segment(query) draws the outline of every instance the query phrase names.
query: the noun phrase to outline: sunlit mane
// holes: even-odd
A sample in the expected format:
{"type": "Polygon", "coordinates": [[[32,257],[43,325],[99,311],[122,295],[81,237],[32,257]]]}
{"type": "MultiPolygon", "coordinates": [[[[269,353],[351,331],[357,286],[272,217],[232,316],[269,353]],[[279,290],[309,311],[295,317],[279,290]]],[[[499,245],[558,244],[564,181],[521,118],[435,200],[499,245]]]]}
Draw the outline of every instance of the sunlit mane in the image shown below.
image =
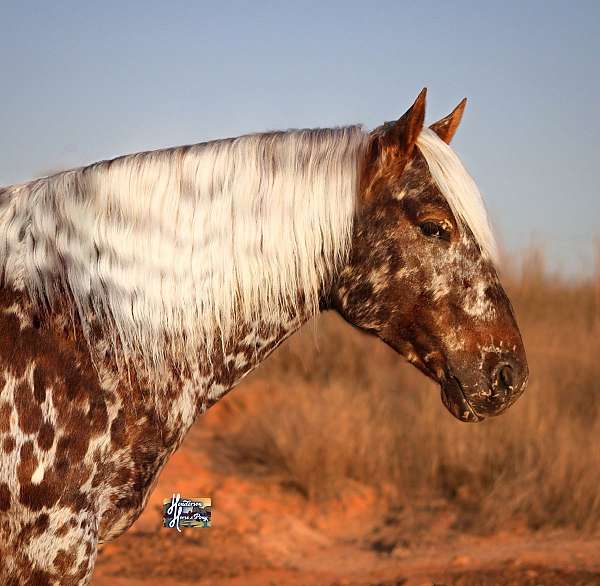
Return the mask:
{"type": "Polygon", "coordinates": [[[496,263],[498,254],[495,239],[489,222],[484,203],[476,184],[464,167],[455,152],[430,129],[425,128],[420,134],[416,144],[426,160],[432,176],[438,187],[446,199],[455,216],[468,226],[481,247],[483,254],[496,263]]]}
{"type": "Polygon", "coordinates": [[[13,286],[26,288],[36,299],[51,303],[66,290],[73,301],[85,329],[93,315],[126,353],[136,352],[152,365],[162,362],[170,348],[178,352],[177,360],[193,357],[217,340],[226,342],[236,324],[262,320],[277,326],[290,318],[300,301],[308,313],[317,311],[322,284],[346,255],[350,244],[357,185],[357,163],[367,135],[358,127],[257,134],[191,146],[137,154],[61,173],[0,191],[0,272],[13,286]]]}

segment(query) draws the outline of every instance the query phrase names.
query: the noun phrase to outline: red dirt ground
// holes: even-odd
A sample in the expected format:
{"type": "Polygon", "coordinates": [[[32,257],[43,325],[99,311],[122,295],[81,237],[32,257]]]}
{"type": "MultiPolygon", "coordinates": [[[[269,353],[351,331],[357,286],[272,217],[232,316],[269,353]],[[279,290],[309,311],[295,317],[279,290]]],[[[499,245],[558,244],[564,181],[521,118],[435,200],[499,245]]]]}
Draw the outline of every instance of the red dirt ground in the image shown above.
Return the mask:
{"type": "Polygon", "coordinates": [[[294,490],[275,478],[240,473],[232,464],[214,431],[234,424],[227,410],[218,405],[197,422],[181,448],[172,458],[162,474],[143,515],[125,535],[100,549],[92,586],[185,586],[192,585],[239,586],[348,586],[487,585],[583,585],[600,584],[600,539],[581,540],[564,534],[533,534],[517,529],[490,537],[468,535],[452,529],[454,519],[444,502],[431,502],[416,510],[391,509],[378,501],[373,491],[360,486],[349,486],[337,500],[318,504],[308,502],[294,490]],[[182,533],[161,527],[161,502],[176,492],[186,497],[212,496],[213,525],[212,529],[184,529],[182,533]]]}

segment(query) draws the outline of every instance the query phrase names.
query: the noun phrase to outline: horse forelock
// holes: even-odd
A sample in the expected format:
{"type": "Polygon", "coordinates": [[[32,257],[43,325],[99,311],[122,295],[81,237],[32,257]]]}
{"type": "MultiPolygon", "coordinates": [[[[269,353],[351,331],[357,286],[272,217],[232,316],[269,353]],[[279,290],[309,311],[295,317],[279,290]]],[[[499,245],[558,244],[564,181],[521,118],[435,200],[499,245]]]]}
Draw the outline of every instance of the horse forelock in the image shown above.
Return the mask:
{"type": "Polygon", "coordinates": [[[88,335],[99,326],[127,356],[141,356],[145,365],[157,365],[176,352],[178,361],[197,360],[199,348],[209,354],[214,345],[231,337],[238,324],[266,318],[277,326],[300,308],[309,314],[317,312],[322,285],[347,254],[351,241],[359,157],[367,137],[360,127],[266,133],[165,150],[131,155],[50,176],[4,190],[6,196],[0,208],[0,265],[9,284],[27,289],[35,300],[51,303],[68,296],[88,335]]]}
{"type": "Polygon", "coordinates": [[[475,182],[463,165],[456,153],[429,128],[424,128],[417,139],[417,146],[426,161],[433,179],[440,191],[447,201],[456,218],[470,229],[479,245],[482,252],[492,263],[497,264],[498,260],[498,253],[497,246],[482,197],[475,182]]]}

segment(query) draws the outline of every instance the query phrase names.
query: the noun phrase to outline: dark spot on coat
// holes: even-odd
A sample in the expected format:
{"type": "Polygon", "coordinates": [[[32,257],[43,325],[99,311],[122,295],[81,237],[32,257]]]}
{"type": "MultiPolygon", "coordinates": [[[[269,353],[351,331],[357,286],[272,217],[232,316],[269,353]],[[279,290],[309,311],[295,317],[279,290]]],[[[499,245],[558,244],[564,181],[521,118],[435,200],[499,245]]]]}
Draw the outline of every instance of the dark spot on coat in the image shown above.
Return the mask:
{"type": "Polygon", "coordinates": [[[8,402],[4,402],[0,404],[0,432],[6,432],[10,431],[10,417],[12,410],[11,406],[8,402]]]}
{"type": "MultiPolygon", "coordinates": [[[[82,458],[86,454],[89,443],[90,435],[90,428],[89,423],[86,418],[86,413],[78,406],[67,403],[63,405],[64,410],[62,416],[63,419],[62,430],[64,434],[59,440],[57,448],[57,456],[66,456],[72,458],[82,458]],[[66,450],[65,454],[62,450],[66,450]]],[[[61,424],[59,419],[58,425],[61,424]]]]}
{"type": "Polygon", "coordinates": [[[56,537],[64,537],[67,533],[69,530],[69,522],[62,524],[54,533],[56,537]]]}
{"type": "Polygon", "coordinates": [[[33,443],[30,439],[22,445],[20,451],[20,460],[17,469],[17,477],[20,483],[29,482],[38,464],[38,460],[33,451],[33,443]]]}
{"type": "Polygon", "coordinates": [[[14,401],[18,416],[18,423],[21,430],[25,433],[32,433],[38,430],[42,419],[42,412],[38,403],[34,401],[33,395],[27,384],[23,383],[16,388],[15,392],[14,401]]]}
{"type": "Polygon", "coordinates": [[[366,304],[367,304],[371,301],[373,294],[373,287],[371,283],[367,282],[364,282],[354,288],[348,295],[346,303],[350,305],[356,305],[360,306],[366,304]]]}
{"type": "Polygon", "coordinates": [[[45,571],[37,569],[31,571],[28,583],[34,586],[51,586],[51,577],[49,573],[45,571]]]}
{"type": "Polygon", "coordinates": [[[102,396],[96,395],[90,398],[90,405],[87,417],[90,423],[90,434],[95,435],[101,434],[106,431],[108,423],[108,413],[105,401],[102,396]]]}
{"type": "Polygon", "coordinates": [[[35,521],[29,522],[22,526],[17,539],[20,542],[25,543],[32,539],[33,537],[42,535],[49,528],[49,516],[47,513],[43,513],[36,517],[35,521]]]}
{"type": "MultiPolygon", "coordinates": [[[[89,498],[87,493],[82,493],[79,489],[75,489],[67,492],[61,496],[60,501],[61,505],[70,507],[72,511],[77,512],[87,510],[89,503],[89,498]]],[[[80,483],[71,483],[75,485],[80,483]]]]}
{"type": "Polygon", "coordinates": [[[32,510],[39,510],[45,507],[50,508],[56,504],[62,491],[64,490],[65,482],[64,478],[57,477],[53,471],[46,470],[43,480],[38,484],[34,484],[30,482],[21,484],[19,496],[19,501],[32,510]]]}
{"type": "Polygon", "coordinates": [[[33,392],[34,397],[37,402],[40,403],[44,402],[48,386],[48,382],[46,378],[45,373],[43,367],[37,366],[34,371],[33,376],[34,389],[33,392]]]}
{"type": "Polygon", "coordinates": [[[23,360],[19,360],[18,352],[15,352],[15,346],[20,334],[20,324],[16,315],[12,314],[4,314],[0,326],[0,360],[15,376],[21,376],[24,370],[24,365],[23,360]]]}
{"type": "Polygon", "coordinates": [[[111,441],[114,447],[121,447],[125,445],[126,439],[125,420],[125,416],[124,411],[120,409],[117,416],[113,421],[111,425],[111,441]]]}
{"type": "Polygon", "coordinates": [[[4,453],[8,454],[12,452],[16,446],[16,442],[14,437],[9,435],[10,436],[5,437],[3,441],[2,448],[4,453]]]}
{"type": "Polygon", "coordinates": [[[10,491],[8,485],[2,481],[0,484],[0,511],[7,511],[10,507],[10,491]]]}
{"type": "Polygon", "coordinates": [[[35,528],[40,534],[47,530],[49,526],[49,515],[46,513],[41,513],[37,518],[35,522],[35,528]]]}
{"type": "Polygon", "coordinates": [[[53,561],[53,566],[57,569],[58,573],[63,574],[70,572],[72,568],[75,563],[76,559],[75,555],[61,548],[56,554],[53,561]]]}
{"type": "Polygon", "coordinates": [[[54,439],[55,433],[54,428],[51,423],[45,421],[41,426],[37,436],[37,442],[40,449],[44,451],[48,451],[52,447],[54,439]]]}

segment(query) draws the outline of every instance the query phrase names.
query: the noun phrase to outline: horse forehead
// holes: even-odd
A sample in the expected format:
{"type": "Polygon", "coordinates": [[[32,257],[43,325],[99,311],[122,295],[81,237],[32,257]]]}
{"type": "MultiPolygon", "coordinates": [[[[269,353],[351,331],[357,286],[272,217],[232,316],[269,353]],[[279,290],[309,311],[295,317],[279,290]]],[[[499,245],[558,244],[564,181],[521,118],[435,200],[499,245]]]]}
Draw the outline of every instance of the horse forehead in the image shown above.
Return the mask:
{"type": "Polygon", "coordinates": [[[417,164],[418,168],[409,170],[406,176],[392,192],[394,202],[400,205],[405,212],[408,212],[410,217],[414,219],[418,217],[424,209],[434,210],[457,225],[461,231],[463,226],[454,213],[447,199],[438,186],[426,167],[424,168],[417,164]]]}

